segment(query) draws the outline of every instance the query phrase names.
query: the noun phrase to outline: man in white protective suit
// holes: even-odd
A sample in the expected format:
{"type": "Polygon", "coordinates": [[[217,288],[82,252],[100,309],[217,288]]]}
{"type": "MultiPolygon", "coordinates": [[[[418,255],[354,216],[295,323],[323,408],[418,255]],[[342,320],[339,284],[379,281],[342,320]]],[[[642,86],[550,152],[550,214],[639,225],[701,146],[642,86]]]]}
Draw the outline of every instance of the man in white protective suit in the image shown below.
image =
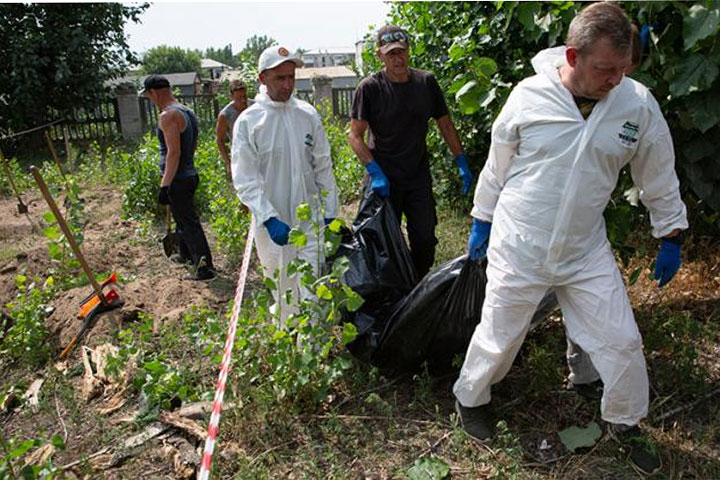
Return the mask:
{"type": "Polygon", "coordinates": [[[660,454],[637,425],[648,413],[649,386],[641,339],[621,276],[607,239],[603,215],[622,168],[628,164],[644,205],[649,209],[654,238],[662,239],[654,273],[661,287],[673,277],[681,264],[680,249],[688,225],[675,171],[671,134],[655,99],[643,85],[623,75],[631,60],[631,25],[619,6],[602,1],[586,7],[572,20],[564,46],[541,51],[532,61],[537,74],[517,84],[493,125],[490,152],[475,191],[472,229],[468,244],[470,258],[479,258],[487,252],[487,286],[481,321],[472,337],[460,375],[453,387],[457,410],[466,433],[478,440],[489,441],[494,433],[490,412],[491,386],[507,374],[528,330],[534,310],[549,288],[555,289],[570,339],[588,353],[604,384],[600,413],[614,436],[629,450],[632,465],[646,474],[661,469],[660,454]]]}
{"type": "Polygon", "coordinates": [[[276,308],[280,307],[279,317],[284,320],[290,312],[283,293],[291,289],[295,300],[306,294],[296,281],[287,277],[286,266],[289,261],[298,257],[308,261],[318,273],[323,259],[322,228],[336,216],[338,210],[337,189],[333,175],[329,144],[318,113],[313,106],[294,97],[295,68],[304,65],[300,59],[292,57],[286,47],[272,46],[263,51],[259,59],[258,72],[262,86],[253,105],[241,113],[234,126],[232,146],[232,178],[240,201],[250,209],[256,221],[255,243],[258,256],[267,276],[272,276],[278,269],[281,302],[276,295],[276,308]],[[298,225],[307,236],[307,244],[301,248],[288,244],[290,228],[298,225]],[[303,202],[311,205],[312,221],[297,219],[296,208],[303,202]],[[312,223],[320,224],[320,242],[315,235],[312,223]]]}

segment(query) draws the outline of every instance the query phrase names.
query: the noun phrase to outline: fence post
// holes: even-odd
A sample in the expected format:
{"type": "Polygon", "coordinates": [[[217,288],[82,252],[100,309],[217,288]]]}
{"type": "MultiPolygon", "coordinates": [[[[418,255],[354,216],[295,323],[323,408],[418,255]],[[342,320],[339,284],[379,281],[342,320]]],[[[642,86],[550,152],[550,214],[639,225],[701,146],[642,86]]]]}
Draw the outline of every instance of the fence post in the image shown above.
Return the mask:
{"type": "Polygon", "coordinates": [[[142,136],[144,133],[143,119],[137,92],[134,88],[124,88],[121,86],[116,89],[117,111],[120,126],[120,130],[124,139],[132,139],[142,136]]]}
{"type": "Polygon", "coordinates": [[[322,115],[333,115],[333,108],[332,81],[331,77],[323,75],[313,76],[311,80],[313,88],[314,102],[315,106],[322,115]]]}

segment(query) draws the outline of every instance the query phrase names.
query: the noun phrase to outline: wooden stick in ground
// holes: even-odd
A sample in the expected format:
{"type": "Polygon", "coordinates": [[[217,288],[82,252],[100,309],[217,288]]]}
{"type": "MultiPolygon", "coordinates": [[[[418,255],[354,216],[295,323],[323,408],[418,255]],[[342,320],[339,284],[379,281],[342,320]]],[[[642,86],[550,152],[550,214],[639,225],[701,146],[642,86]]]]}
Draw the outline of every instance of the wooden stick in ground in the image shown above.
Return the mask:
{"type": "Polygon", "coordinates": [[[45,131],[45,138],[54,160],[58,168],[63,179],[67,182],[64,170],[61,164],[53,142],[49,135],[48,131],[45,131]]]}
{"type": "Polygon", "coordinates": [[[74,165],[71,161],[70,153],[69,132],[66,124],[63,124],[62,128],[65,147],[66,157],[66,161],[71,171],[75,172],[74,165]]]}
{"type": "Polygon", "coordinates": [[[95,292],[98,296],[103,305],[107,306],[108,303],[98,283],[92,273],[64,218],[59,210],[46,185],[38,169],[33,165],[30,170],[44,197],[69,243],[73,252],[80,263],[95,292]]]}
{"type": "Polygon", "coordinates": [[[25,211],[27,207],[24,203],[14,182],[10,168],[8,163],[0,149],[0,162],[2,162],[12,189],[16,196],[19,203],[25,211]]]}

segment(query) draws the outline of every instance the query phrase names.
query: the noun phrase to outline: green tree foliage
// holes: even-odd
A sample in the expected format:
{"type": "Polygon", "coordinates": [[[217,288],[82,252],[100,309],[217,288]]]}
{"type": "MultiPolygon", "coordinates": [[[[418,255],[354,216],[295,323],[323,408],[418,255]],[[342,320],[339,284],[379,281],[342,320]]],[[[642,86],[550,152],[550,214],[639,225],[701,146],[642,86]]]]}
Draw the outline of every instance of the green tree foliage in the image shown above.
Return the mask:
{"type": "Polygon", "coordinates": [[[178,73],[187,72],[200,72],[201,66],[201,56],[199,52],[194,50],[186,50],[179,47],[172,47],[165,45],[161,45],[150,49],[143,55],[142,64],[143,71],[148,74],[178,73]]]}
{"type": "Polygon", "coordinates": [[[0,4],[0,65],[0,132],[17,131],[44,123],[52,112],[66,113],[74,107],[91,106],[107,93],[105,82],[121,75],[130,63],[137,61],[127,43],[123,25],[128,21],[137,22],[141,13],[147,8],[147,4],[130,6],[118,3],[93,3],[59,4],[48,3],[0,4]]]}
{"type": "Polygon", "coordinates": [[[274,39],[264,35],[260,36],[258,35],[254,35],[247,40],[244,48],[239,52],[237,58],[238,60],[238,64],[243,64],[256,65],[263,50],[279,43],[274,39]]]}
{"type": "MultiPolygon", "coordinates": [[[[511,90],[521,79],[534,73],[530,61],[537,51],[563,43],[570,22],[581,6],[581,2],[398,2],[393,4],[388,21],[400,25],[411,34],[411,65],[434,72],[446,94],[455,96],[449,104],[475,171],[479,171],[486,157],[490,139],[490,128],[511,90]]],[[[684,193],[695,221],[703,218],[717,230],[720,207],[720,82],[718,78],[720,55],[718,28],[720,21],[720,1],[706,2],[623,2],[622,6],[635,23],[650,28],[649,54],[633,76],[648,86],[659,101],[672,130],[676,148],[677,167],[684,193]]],[[[457,200],[456,176],[438,134],[434,131],[429,140],[436,176],[436,187],[443,200],[457,200]]],[[[372,71],[380,68],[371,45],[367,46],[363,59],[372,71]]],[[[631,212],[628,204],[618,195],[624,209],[631,212]]],[[[628,213],[616,216],[628,224],[628,213]]]]}
{"type": "Polygon", "coordinates": [[[215,48],[211,47],[206,49],[204,53],[203,58],[208,58],[222,63],[229,66],[235,67],[237,63],[237,59],[232,52],[232,46],[233,45],[229,44],[221,48],[215,48]]]}

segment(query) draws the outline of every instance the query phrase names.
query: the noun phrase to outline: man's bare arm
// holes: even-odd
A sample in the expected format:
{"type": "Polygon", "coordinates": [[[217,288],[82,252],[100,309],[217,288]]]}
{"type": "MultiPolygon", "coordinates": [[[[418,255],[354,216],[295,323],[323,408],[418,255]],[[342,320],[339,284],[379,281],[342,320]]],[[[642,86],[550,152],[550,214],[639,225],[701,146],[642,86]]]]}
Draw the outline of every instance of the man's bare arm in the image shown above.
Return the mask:
{"type": "Polygon", "coordinates": [[[435,120],[436,121],[439,129],[453,156],[455,157],[463,152],[462,144],[453,122],[449,114],[447,114],[435,120]]]}
{"type": "Polygon", "coordinates": [[[226,134],[227,130],[227,119],[223,114],[219,114],[217,119],[216,130],[216,141],[220,154],[223,159],[225,163],[226,172],[229,174],[231,171],[231,163],[230,156],[227,149],[227,138],[226,134]]]}
{"type": "Polygon", "coordinates": [[[162,187],[169,186],[172,182],[179,167],[180,153],[180,135],[181,127],[184,122],[184,118],[183,114],[176,110],[169,110],[162,113],[159,120],[159,128],[162,130],[167,148],[166,161],[165,169],[161,184],[162,187]]]}
{"type": "Polygon", "coordinates": [[[373,158],[373,156],[365,141],[365,134],[369,127],[368,123],[365,120],[351,119],[350,126],[350,133],[348,137],[348,141],[351,147],[358,157],[363,165],[367,165],[373,158]]]}

